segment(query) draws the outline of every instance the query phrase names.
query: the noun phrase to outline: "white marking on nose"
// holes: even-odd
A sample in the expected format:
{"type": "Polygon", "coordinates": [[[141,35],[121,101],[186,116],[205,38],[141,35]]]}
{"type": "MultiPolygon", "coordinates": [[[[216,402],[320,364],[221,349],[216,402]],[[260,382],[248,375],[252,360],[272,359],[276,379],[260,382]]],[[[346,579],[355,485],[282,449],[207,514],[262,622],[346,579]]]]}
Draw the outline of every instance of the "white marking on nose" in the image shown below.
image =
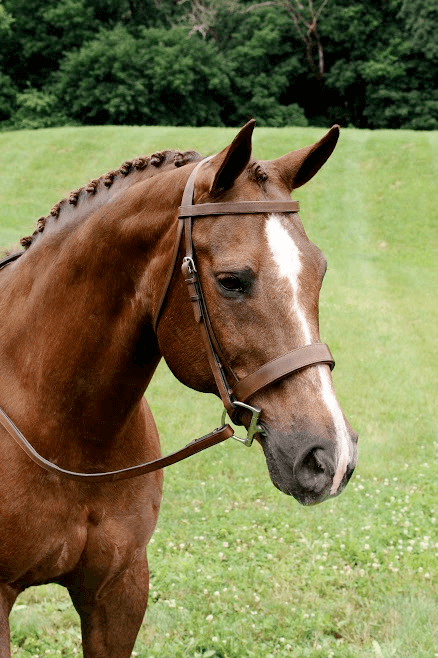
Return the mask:
{"type": "MultiPolygon", "coordinates": [[[[291,300],[290,313],[298,322],[305,346],[320,339],[317,335],[313,340],[311,329],[299,300],[300,284],[299,277],[302,267],[301,257],[299,248],[283,225],[280,216],[270,215],[265,227],[269,247],[280,276],[288,281],[291,287],[291,300]]],[[[344,476],[350,459],[350,438],[341,409],[335,395],[330,375],[326,366],[320,365],[315,367],[319,376],[321,397],[332,418],[334,424],[337,447],[337,466],[330,493],[334,495],[337,491],[344,476]]]]}
{"type": "Polygon", "coordinates": [[[334,495],[337,491],[346,472],[350,457],[350,438],[341,409],[335,395],[331,378],[329,374],[327,366],[320,365],[318,368],[322,386],[322,397],[332,417],[335,429],[335,433],[337,438],[337,468],[334,476],[330,493],[334,495]]]}

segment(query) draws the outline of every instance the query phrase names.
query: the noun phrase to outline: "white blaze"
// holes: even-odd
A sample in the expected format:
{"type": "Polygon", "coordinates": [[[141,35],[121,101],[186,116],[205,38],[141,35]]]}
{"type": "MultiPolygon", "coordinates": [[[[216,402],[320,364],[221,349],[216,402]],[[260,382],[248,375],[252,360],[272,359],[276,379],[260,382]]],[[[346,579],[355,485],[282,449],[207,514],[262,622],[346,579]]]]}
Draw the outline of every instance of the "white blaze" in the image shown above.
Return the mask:
{"type": "MultiPolygon", "coordinates": [[[[304,346],[313,343],[311,329],[299,300],[300,286],[299,276],[302,268],[300,252],[296,244],[282,224],[280,217],[274,215],[270,215],[266,224],[266,234],[272,256],[281,277],[289,282],[291,290],[290,314],[295,318],[301,331],[304,346]]],[[[326,367],[318,364],[311,369],[319,375],[321,397],[333,420],[337,445],[337,466],[331,489],[331,494],[335,494],[339,487],[348,465],[350,453],[349,447],[350,441],[349,435],[342,412],[335,395],[331,378],[326,367]]]]}

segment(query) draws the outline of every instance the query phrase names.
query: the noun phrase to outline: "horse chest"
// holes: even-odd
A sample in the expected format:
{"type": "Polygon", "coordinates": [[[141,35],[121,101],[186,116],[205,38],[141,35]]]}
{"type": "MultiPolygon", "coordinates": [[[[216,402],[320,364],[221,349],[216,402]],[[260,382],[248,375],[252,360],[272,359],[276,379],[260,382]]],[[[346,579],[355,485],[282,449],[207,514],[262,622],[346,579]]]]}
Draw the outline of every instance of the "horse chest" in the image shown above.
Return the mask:
{"type": "Polygon", "coordinates": [[[133,537],[130,526],[135,518],[137,523],[141,525],[140,515],[134,514],[123,516],[117,506],[104,505],[98,496],[72,496],[72,488],[61,483],[56,486],[40,489],[36,486],[27,506],[23,506],[22,491],[17,492],[16,503],[0,510],[0,525],[2,529],[2,541],[0,547],[0,581],[23,588],[45,582],[61,580],[64,574],[72,572],[82,564],[93,565],[95,570],[103,572],[118,566],[122,554],[126,560],[137,547],[139,538],[133,537]]]}

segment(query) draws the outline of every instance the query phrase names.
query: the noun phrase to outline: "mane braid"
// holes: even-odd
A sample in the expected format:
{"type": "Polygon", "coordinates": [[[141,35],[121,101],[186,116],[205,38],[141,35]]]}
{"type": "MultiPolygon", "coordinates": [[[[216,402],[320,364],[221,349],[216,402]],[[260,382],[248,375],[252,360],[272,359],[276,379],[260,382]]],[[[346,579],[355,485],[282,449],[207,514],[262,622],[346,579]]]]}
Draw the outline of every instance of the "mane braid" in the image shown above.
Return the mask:
{"type": "Polygon", "coordinates": [[[204,158],[197,152],[192,150],[183,152],[177,151],[165,150],[153,154],[149,156],[141,156],[129,161],[123,162],[117,170],[110,171],[98,178],[92,180],[86,185],[71,192],[69,196],[56,203],[52,208],[48,216],[43,216],[38,219],[36,224],[36,228],[32,235],[21,238],[19,243],[26,249],[28,249],[37,235],[43,232],[48,218],[58,218],[63,205],[67,204],[77,206],[81,193],[86,193],[90,196],[94,195],[100,182],[108,189],[112,186],[117,177],[127,177],[131,172],[145,170],[150,166],[158,169],[164,165],[173,165],[176,169],[192,162],[198,162],[204,158]]]}

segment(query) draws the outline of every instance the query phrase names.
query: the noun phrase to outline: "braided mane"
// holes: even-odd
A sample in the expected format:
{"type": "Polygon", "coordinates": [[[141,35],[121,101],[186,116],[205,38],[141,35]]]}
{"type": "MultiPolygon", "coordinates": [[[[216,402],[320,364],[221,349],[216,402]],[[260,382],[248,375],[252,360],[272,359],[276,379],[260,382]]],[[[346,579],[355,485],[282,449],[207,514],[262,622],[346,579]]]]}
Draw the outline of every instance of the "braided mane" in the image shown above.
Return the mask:
{"type": "Polygon", "coordinates": [[[80,200],[94,197],[96,193],[111,188],[116,180],[120,180],[135,171],[145,171],[145,177],[151,177],[169,168],[177,168],[193,162],[198,162],[204,158],[194,150],[179,152],[181,151],[164,150],[148,156],[141,156],[129,161],[123,162],[117,170],[110,171],[98,178],[92,180],[86,185],[71,192],[69,196],[56,203],[52,208],[49,215],[40,217],[37,221],[36,228],[32,235],[21,238],[20,243],[26,250],[30,247],[36,236],[43,232],[48,219],[58,219],[62,209],[77,205],[80,200]]]}

